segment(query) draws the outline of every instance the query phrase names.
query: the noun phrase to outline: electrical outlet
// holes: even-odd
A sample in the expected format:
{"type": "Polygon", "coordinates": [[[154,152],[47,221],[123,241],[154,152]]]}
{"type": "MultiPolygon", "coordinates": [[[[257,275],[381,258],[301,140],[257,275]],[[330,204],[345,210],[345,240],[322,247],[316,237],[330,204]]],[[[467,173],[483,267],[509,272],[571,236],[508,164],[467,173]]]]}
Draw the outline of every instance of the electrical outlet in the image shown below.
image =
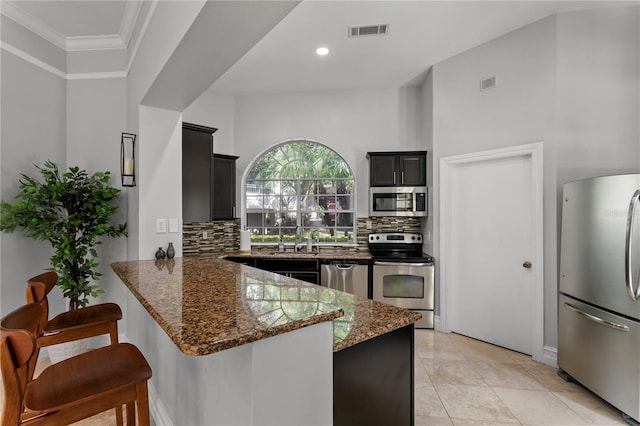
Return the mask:
{"type": "Polygon", "coordinates": [[[157,218],[156,221],[156,233],[166,233],[167,231],[167,222],[165,218],[157,218]]]}
{"type": "Polygon", "coordinates": [[[371,230],[372,228],[372,221],[370,220],[366,220],[366,228],[367,230],[371,230]]]}
{"type": "Polygon", "coordinates": [[[202,233],[202,239],[208,239],[208,231],[204,230],[202,233]]]}
{"type": "Polygon", "coordinates": [[[175,233],[179,232],[179,222],[177,218],[170,218],[169,221],[169,232],[171,233],[175,233]]]}

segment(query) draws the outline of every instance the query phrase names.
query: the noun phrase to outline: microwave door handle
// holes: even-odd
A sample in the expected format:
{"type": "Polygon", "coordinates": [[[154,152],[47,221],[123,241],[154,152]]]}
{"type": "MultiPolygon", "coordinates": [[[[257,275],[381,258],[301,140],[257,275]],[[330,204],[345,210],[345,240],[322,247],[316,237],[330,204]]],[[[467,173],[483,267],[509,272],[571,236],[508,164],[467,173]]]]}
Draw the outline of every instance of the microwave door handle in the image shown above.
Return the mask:
{"type": "Polygon", "coordinates": [[[640,298],[640,276],[636,278],[636,287],[634,290],[634,283],[632,259],[634,258],[632,255],[632,243],[636,209],[640,203],[640,190],[636,190],[631,199],[627,219],[625,249],[625,266],[626,288],[628,294],[632,301],[638,301],[640,298]]]}

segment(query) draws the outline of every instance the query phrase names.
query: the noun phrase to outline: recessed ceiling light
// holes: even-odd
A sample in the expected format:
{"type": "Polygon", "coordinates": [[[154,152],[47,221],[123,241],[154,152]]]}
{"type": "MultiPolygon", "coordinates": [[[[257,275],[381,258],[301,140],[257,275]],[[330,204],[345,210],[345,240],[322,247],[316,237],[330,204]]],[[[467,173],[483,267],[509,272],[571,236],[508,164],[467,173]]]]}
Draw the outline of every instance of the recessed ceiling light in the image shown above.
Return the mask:
{"type": "Polygon", "coordinates": [[[329,49],[326,47],[320,47],[316,49],[316,54],[320,56],[324,56],[328,54],[329,53],[329,49]]]}

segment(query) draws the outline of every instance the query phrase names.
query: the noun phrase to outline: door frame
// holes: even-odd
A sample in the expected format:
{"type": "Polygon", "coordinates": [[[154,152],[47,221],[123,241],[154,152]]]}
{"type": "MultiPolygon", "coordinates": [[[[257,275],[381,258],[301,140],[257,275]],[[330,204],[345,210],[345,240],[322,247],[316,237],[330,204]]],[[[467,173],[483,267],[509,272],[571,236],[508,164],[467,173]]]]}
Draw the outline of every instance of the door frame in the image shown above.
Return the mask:
{"type": "Polygon", "coordinates": [[[533,143],[440,158],[440,222],[439,226],[440,240],[440,257],[439,261],[440,269],[439,291],[440,313],[440,327],[444,332],[451,333],[451,322],[448,318],[450,313],[454,311],[452,304],[451,289],[453,282],[449,265],[452,254],[451,228],[452,180],[452,173],[455,168],[474,163],[480,163],[497,159],[521,156],[529,156],[531,164],[531,205],[535,207],[532,216],[532,257],[531,261],[536,267],[532,268],[534,288],[533,294],[534,304],[532,311],[532,358],[537,361],[544,362],[544,283],[543,230],[543,142],[533,143]]]}

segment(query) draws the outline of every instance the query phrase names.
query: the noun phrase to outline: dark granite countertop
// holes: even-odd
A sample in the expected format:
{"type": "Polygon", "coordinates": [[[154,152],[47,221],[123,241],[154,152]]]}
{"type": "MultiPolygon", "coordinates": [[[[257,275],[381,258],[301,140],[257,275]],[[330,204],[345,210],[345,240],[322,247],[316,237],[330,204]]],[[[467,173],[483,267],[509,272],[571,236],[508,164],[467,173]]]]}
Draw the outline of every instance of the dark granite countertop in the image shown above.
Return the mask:
{"type": "Polygon", "coordinates": [[[301,281],[211,256],[203,257],[188,257],[157,261],[151,260],[119,262],[112,264],[112,268],[130,290],[183,353],[190,355],[206,355],[322,322],[334,321],[334,351],[338,351],[417,321],[421,314],[301,281]]]}

